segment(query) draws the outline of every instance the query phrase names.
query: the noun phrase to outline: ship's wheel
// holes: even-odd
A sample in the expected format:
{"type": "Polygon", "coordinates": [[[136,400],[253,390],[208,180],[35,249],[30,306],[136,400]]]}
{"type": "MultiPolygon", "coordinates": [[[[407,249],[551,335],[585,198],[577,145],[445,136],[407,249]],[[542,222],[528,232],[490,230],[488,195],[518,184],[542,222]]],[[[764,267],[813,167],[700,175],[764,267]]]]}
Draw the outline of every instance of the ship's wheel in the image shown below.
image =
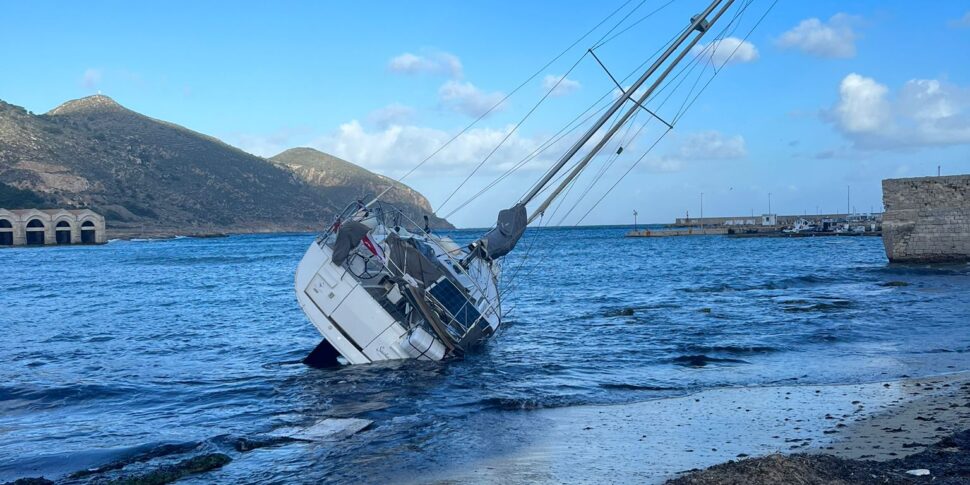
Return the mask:
{"type": "Polygon", "coordinates": [[[370,279],[379,275],[383,268],[383,265],[377,257],[365,249],[362,253],[358,247],[348,258],[346,263],[348,270],[354,275],[360,279],[370,279]]]}

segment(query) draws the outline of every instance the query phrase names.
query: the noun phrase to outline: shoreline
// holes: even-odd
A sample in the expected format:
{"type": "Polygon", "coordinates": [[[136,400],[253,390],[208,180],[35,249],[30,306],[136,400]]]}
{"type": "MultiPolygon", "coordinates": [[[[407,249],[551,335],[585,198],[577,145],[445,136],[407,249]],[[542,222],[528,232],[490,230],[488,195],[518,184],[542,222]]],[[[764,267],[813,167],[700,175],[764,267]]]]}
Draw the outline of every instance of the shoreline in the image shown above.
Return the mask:
{"type": "Polygon", "coordinates": [[[506,483],[614,481],[618,482],[663,483],[726,462],[745,463],[757,457],[800,454],[886,461],[916,454],[955,432],[970,428],[970,370],[934,376],[857,384],[724,388],[704,390],[690,395],[628,404],[571,407],[529,411],[504,419],[506,429],[493,429],[492,433],[525,434],[522,446],[468,463],[454,465],[432,475],[431,482],[444,483],[502,481],[506,483]]]}

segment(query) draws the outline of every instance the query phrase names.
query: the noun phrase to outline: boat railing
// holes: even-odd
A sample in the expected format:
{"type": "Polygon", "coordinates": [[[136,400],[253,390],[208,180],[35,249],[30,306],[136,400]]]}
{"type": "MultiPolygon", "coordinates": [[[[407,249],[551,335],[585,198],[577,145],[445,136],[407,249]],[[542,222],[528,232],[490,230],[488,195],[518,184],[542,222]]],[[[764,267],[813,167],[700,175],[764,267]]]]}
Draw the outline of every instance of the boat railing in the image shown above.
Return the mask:
{"type": "Polygon", "coordinates": [[[420,226],[403,211],[392,205],[377,201],[376,207],[365,208],[362,203],[358,201],[350,204],[339,214],[325,232],[317,239],[318,243],[323,243],[338,230],[341,223],[351,218],[362,210],[367,211],[365,219],[374,217],[381,223],[377,226],[389,227],[385,219],[390,211],[394,216],[402,218],[408,222],[416,229],[416,233],[425,235],[427,240],[440,250],[451,262],[451,267],[467,277],[486,303],[490,312],[481,312],[482,314],[489,313],[501,315],[486,290],[478,283],[477,279],[471,276],[466,268],[461,264],[461,260],[453,255],[453,250],[444,247],[439,240],[420,226]],[[389,212],[386,207],[391,209],[389,212]]]}

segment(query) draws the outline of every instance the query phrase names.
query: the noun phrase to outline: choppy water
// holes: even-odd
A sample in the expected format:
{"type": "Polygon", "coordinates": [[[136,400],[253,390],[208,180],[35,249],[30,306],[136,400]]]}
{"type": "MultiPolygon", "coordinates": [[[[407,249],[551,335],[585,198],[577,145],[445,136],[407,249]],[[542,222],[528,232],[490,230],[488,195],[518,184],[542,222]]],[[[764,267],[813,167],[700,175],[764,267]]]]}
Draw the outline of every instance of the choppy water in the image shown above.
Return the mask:
{"type": "MultiPolygon", "coordinates": [[[[0,482],[27,475],[55,476],[145,451],[154,457],[149,464],[166,463],[213,450],[229,453],[234,461],[221,470],[189,479],[200,482],[278,482],[419,480],[422,474],[526,446],[541,431],[525,429],[513,436],[490,435],[488,423],[525,415],[537,408],[649,400],[718,386],[807,383],[849,383],[970,369],[970,266],[889,266],[878,238],[729,239],[721,237],[624,239],[622,228],[549,229],[528,233],[505,270],[515,275],[515,290],[504,304],[514,312],[501,332],[481,353],[449,363],[407,362],[314,371],[298,363],[320,340],[297,306],[291,285],[295,267],[312,235],[268,235],[144,242],[117,242],[104,246],[0,250],[0,331],[0,482]],[[359,417],[375,421],[371,428],[343,441],[311,444],[289,443],[242,453],[232,443],[284,426],[303,426],[327,417],[359,417]],[[526,248],[534,248],[518,272],[526,248]]],[[[456,239],[469,240],[476,232],[455,232],[456,239]]]]}

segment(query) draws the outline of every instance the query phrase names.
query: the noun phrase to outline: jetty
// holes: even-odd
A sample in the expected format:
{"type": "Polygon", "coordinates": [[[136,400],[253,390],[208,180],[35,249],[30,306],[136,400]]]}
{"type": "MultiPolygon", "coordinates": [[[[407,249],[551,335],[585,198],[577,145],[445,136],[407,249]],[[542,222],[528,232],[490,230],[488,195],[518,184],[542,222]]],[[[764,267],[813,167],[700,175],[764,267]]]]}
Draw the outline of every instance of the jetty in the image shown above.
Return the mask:
{"type": "Polygon", "coordinates": [[[677,218],[674,223],[653,229],[636,229],[628,232],[625,237],[661,237],[722,235],[734,237],[804,237],[827,236],[880,236],[882,232],[882,213],[853,214],[791,215],[765,214],[758,216],[715,217],[699,218],[677,218]]]}
{"type": "Polygon", "coordinates": [[[22,209],[14,210],[0,209],[0,247],[57,245],[72,244],[102,244],[106,242],[106,230],[104,216],[87,209],[22,209]]]}

